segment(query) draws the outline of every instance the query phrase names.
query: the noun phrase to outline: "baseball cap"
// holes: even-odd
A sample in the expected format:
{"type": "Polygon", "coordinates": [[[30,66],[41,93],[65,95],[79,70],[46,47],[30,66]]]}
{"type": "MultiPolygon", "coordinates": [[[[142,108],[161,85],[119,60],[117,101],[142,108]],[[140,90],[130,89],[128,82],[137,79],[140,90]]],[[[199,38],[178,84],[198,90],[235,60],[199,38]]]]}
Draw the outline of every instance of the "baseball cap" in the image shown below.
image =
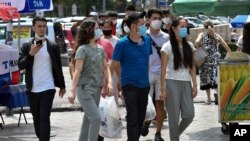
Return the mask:
{"type": "Polygon", "coordinates": [[[93,16],[97,16],[99,14],[96,12],[90,12],[90,14],[88,15],[93,16]]]}
{"type": "Polygon", "coordinates": [[[146,13],[144,10],[143,12],[135,13],[130,14],[127,19],[126,24],[129,28],[130,27],[132,23],[139,19],[140,18],[145,18],[143,17],[147,14],[146,13]]]}

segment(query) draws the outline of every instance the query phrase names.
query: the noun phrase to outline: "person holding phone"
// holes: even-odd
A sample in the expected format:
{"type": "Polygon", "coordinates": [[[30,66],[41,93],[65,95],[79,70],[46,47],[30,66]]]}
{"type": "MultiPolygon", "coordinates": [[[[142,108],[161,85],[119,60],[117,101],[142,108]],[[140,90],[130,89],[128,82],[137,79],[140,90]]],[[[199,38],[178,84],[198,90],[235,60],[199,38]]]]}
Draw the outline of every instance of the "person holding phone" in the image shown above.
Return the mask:
{"type": "Polygon", "coordinates": [[[38,40],[36,41],[35,42],[36,47],[37,46],[41,46],[43,44],[43,40],[38,40]]]}
{"type": "Polygon", "coordinates": [[[42,17],[35,17],[32,22],[32,28],[35,33],[35,37],[29,42],[23,44],[21,49],[20,54],[18,61],[18,66],[20,70],[25,70],[25,79],[28,99],[30,104],[30,110],[32,114],[36,134],[40,141],[50,141],[50,129],[51,131],[50,122],[50,115],[52,107],[53,101],[56,91],[55,87],[60,87],[59,96],[62,98],[66,91],[65,88],[65,84],[60,57],[59,46],[55,43],[49,40],[45,37],[47,28],[47,20],[42,17]]]}

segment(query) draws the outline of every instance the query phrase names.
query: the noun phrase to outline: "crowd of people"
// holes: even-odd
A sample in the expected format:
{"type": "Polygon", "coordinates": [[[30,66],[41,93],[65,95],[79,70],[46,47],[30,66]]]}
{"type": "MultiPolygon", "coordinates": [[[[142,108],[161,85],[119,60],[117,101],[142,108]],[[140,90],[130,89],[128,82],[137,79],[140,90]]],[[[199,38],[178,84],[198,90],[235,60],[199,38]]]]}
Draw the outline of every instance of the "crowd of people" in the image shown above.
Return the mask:
{"type": "MultiPolygon", "coordinates": [[[[127,113],[126,117],[127,127],[127,141],[139,141],[141,135],[145,136],[148,134],[151,121],[145,121],[146,108],[148,103],[148,96],[149,94],[155,103],[156,113],[156,122],[155,141],[164,141],[161,135],[161,130],[164,118],[168,118],[170,137],[171,141],[179,141],[180,136],[192,122],[195,115],[193,99],[197,96],[197,90],[196,69],[194,61],[194,53],[197,47],[204,47],[208,54],[208,58],[199,71],[201,80],[200,85],[200,90],[206,90],[207,96],[207,104],[211,104],[210,89],[216,89],[218,84],[217,75],[218,60],[220,57],[220,53],[218,49],[220,43],[229,53],[231,50],[219,34],[215,33],[212,22],[208,21],[204,23],[204,32],[200,33],[193,45],[187,37],[189,32],[188,27],[188,21],[180,17],[173,17],[168,10],[150,9],[146,12],[136,12],[135,7],[130,5],[125,10],[126,15],[121,24],[117,23],[118,14],[114,12],[103,13],[98,16],[90,16],[72,26],[72,30],[76,43],[74,49],[71,64],[72,87],[68,96],[69,102],[73,104],[77,96],[84,112],[84,116],[80,130],[79,141],[101,141],[105,139],[99,135],[99,131],[101,119],[98,109],[101,95],[103,97],[114,95],[116,100],[117,106],[119,97],[124,98],[127,113]],[[122,31],[117,34],[116,27],[121,26],[122,31]]],[[[31,111],[33,117],[36,134],[40,141],[49,141],[50,135],[50,114],[55,93],[56,93],[55,86],[60,88],[59,94],[62,98],[66,91],[64,79],[60,60],[59,47],[54,43],[45,37],[47,26],[45,18],[39,17],[33,18],[33,29],[36,34],[35,38],[30,42],[23,44],[18,62],[19,69],[25,69],[25,79],[31,111]],[[44,44],[38,45],[33,45],[36,40],[42,40],[44,44]]],[[[249,23],[244,26],[243,36],[240,37],[237,44],[242,52],[250,53],[249,40],[250,28],[249,23]]]]}

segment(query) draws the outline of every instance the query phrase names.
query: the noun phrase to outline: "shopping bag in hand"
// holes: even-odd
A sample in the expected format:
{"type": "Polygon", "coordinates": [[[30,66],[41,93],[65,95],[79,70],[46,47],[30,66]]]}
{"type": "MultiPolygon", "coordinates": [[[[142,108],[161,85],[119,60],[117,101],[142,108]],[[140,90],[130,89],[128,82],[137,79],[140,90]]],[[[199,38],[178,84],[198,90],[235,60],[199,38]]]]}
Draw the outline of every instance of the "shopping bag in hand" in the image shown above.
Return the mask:
{"type": "Polygon", "coordinates": [[[99,106],[99,110],[101,118],[101,123],[99,133],[102,137],[115,138],[121,138],[122,132],[122,121],[116,104],[114,96],[103,98],[102,96],[100,102],[99,106]]]}
{"type": "Polygon", "coordinates": [[[156,114],[155,106],[154,106],[151,96],[148,96],[148,103],[146,113],[145,120],[153,120],[155,118],[156,114]]]}

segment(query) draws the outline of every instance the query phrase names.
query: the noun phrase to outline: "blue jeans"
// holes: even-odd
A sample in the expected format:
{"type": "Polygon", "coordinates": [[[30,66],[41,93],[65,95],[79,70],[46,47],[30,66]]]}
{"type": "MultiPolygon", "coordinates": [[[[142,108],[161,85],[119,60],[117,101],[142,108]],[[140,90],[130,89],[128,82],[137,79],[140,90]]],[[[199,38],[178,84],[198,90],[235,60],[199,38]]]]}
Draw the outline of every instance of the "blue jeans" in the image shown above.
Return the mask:
{"type": "Polygon", "coordinates": [[[139,141],[140,133],[145,117],[147,104],[148,102],[148,96],[150,88],[150,87],[143,88],[139,88],[131,85],[126,85],[122,87],[122,89],[125,101],[127,113],[127,131],[128,141],[139,141]]]}

